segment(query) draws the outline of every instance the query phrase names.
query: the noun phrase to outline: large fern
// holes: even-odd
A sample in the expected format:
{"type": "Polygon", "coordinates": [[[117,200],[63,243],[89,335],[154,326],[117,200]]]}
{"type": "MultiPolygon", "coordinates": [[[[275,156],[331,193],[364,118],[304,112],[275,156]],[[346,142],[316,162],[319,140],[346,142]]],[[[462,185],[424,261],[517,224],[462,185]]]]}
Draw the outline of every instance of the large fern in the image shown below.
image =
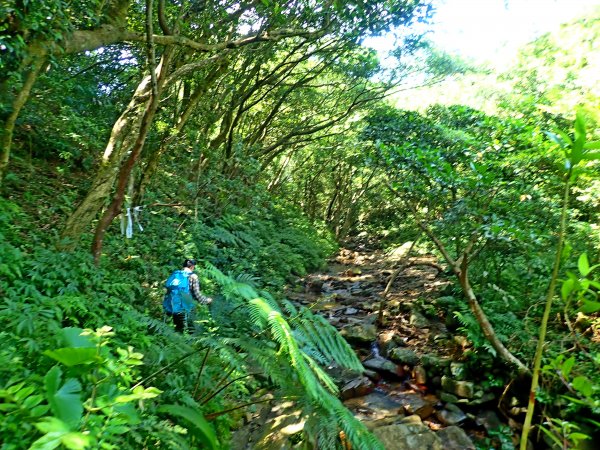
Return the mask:
{"type": "Polygon", "coordinates": [[[339,443],[339,434],[341,430],[355,448],[381,449],[381,445],[368,431],[344,406],[337,397],[338,387],[324,369],[323,365],[336,365],[357,371],[363,371],[361,363],[352,349],[333,327],[323,317],[314,315],[307,308],[297,307],[286,300],[278,301],[267,292],[258,290],[249,284],[242,282],[244,278],[227,276],[213,266],[207,265],[205,274],[219,284],[224,295],[223,302],[230,303],[227,315],[212,314],[219,328],[219,336],[215,337],[227,351],[223,350],[231,364],[241,368],[245,365],[247,372],[260,368],[260,372],[287,398],[294,398],[307,419],[307,435],[312,436],[320,448],[334,450],[339,443]]]}

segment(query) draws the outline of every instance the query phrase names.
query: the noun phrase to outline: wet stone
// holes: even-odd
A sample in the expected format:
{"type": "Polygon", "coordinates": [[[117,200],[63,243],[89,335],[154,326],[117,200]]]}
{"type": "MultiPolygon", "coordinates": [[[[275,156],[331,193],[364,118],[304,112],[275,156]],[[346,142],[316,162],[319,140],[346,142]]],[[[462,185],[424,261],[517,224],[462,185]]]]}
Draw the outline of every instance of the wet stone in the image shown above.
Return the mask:
{"type": "Polygon", "coordinates": [[[414,367],[412,372],[412,376],[416,383],[421,385],[425,385],[427,381],[427,377],[426,372],[423,366],[418,365],[414,367]]]}
{"type": "Polygon", "coordinates": [[[410,366],[414,366],[418,364],[420,360],[417,354],[413,351],[407,348],[395,348],[390,351],[390,359],[396,362],[409,365],[410,366]]]}
{"type": "Polygon", "coordinates": [[[376,339],[377,335],[377,330],[374,324],[366,323],[355,323],[357,324],[348,325],[344,327],[341,331],[341,335],[348,340],[361,343],[371,343],[376,339]]]}
{"type": "Polygon", "coordinates": [[[340,397],[344,400],[364,396],[368,394],[374,390],[374,384],[368,377],[364,376],[353,380],[347,383],[341,388],[340,393],[340,397]]]}
{"type": "Polygon", "coordinates": [[[348,315],[355,315],[359,312],[358,309],[351,307],[349,307],[344,310],[343,314],[348,315]]]}
{"type": "Polygon", "coordinates": [[[381,441],[386,449],[391,450],[443,450],[441,439],[425,425],[421,424],[410,424],[397,424],[376,428],[373,432],[377,438],[381,441]]]}
{"type": "Polygon", "coordinates": [[[459,400],[459,398],[453,394],[452,394],[445,392],[441,392],[440,395],[440,400],[447,403],[457,403],[459,400]]]}
{"type": "Polygon", "coordinates": [[[395,420],[404,417],[399,413],[401,409],[401,404],[382,393],[378,392],[373,392],[365,396],[351,399],[344,402],[344,405],[351,410],[358,419],[362,421],[367,421],[380,420],[389,417],[393,417],[395,420]]]}
{"type": "Polygon", "coordinates": [[[402,368],[395,364],[393,362],[381,357],[376,357],[363,361],[363,366],[366,368],[378,371],[379,372],[384,372],[393,375],[397,377],[403,375],[402,368]]]}
{"type": "Polygon", "coordinates": [[[445,425],[456,425],[462,423],[467,417],[466,415],[460,408],[453,404],[449,403],[443,409],[436,412],[436,416],[439,421],[445,425]]]}
{"type": "Polygon", "coordinates": [[[410,316],[409,323],[411,323],[409,324],[418,328],[426,328],[430,326],[430,322],[429,321],[424,315],[417,311],[413,310],[410,316]]]}
{"type": "Polygon", "coordinates": [[[456,426],[450,426],[441,430],[436,433],[442,443],[444,450],[475,450],[476,448],[474,444],[462,429],[456,426]]]}
{"type": "Polygon", "coordinates": [[[443,376],[441,381],[442,383],[442,387],[445,391],[456,395],[460,397],[467,398],[473,398],[474,394],[474,385],[472,382],[464,381],[458,381],[451,378],[447,376],[443,376]]]}

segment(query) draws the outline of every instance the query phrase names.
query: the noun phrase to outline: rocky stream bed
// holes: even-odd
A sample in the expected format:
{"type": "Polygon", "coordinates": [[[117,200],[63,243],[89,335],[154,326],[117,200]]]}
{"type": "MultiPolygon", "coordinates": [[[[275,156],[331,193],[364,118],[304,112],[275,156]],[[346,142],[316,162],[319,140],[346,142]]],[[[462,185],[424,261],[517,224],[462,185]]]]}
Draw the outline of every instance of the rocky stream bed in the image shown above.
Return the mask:
{"type": "MultiPolygon", "coordinates": [[[[345,405],[384,443],[386,450],[463,450],[481,448],[512,448],[510,433],[499,433],[512,420],[498,409],[499,393],[487,391],[466,371],[463,356],[469,349],[465,338],[448,331],[443,311],[444,291],[450,283],[432,257],[406,257],[406,246],[390,254],[374,251],[356,251],[343,249],[329,267],[327,272],[310,275],[288,293],[288,298],[322,315],[342,333],[358,354],[365,369],[362,374],[333,373],[340,387],[341,397],[345,405]],[[382,315],[380,311],[384,292],[392,274],[397,276],[386,295],[382,315]],[[406,268],[395,275],[395,268],[400,266],[406,268]]],[[[303,429],[301,413],[290,403],[266,406],[254,414],[248,414],[247,424],[233,435],[232,449],[296,449],[294,436],[303,429]]]]}

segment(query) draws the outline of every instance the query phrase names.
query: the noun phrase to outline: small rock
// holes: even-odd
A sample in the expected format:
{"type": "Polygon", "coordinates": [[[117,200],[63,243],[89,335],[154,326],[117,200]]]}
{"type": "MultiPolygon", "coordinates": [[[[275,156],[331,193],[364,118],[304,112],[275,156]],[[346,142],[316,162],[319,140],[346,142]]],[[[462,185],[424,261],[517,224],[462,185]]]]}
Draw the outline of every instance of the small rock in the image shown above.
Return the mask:
{"type": "Polygon", "coordinates": [[[432,374],[439,375],[443,374],[446,368],[450,366],[451,362],[450,358],[443,358],[433,354],[426,354],[421,356],[421,362],[430,375],[432,374]]]}
{"type": "Polygon", "coordinates": [[[351,307],[349,307],[344,310],[343,314],[348,315],[354,315],[358,313],[358,309],[351,307]]]}
{"type": "Polygon", "coordinates": [[[419,365],[418,365],[414,367],[412,372],[412,376],[417,384],[424,385],[426,384],[427,378],[426,372],[423,366],[419,365]]]}
{"type": "Polygon", "coordinates": [[[469,398],[473,398],[474,394],[474,385],[472,382],[464,381],[458,381],[451,378],[447,376],[443,376],[441,380],[442,386],[445,391],[456,395],[460,397],[469,398]]]}
{"type": "Polygon", "coordinates": [[[479,398],[477,398],[468,402],[468,405],[475,406],[490,402],[495,400],[496,396],[492,393],[485,393],[479,398]]]}
{"type": "Polygon", "coordinates": [[[370,379],[365,376],[363,376],[349,382],[344,385],[340,391],[340,397],[345,400],[366,395],[373,391],[374,387],[373,383],[370,379]]]}
{"type": "Polygon", "coordinates": [[[372,369],[379,372],[386,372],[391,374],[397,377],[403,377],[404,373],[403,369],[399,366],[393,363],[393,362],[381,357],[374,357],[363,362],[363,366],[369,369],[372,369]]]}
{"type": "Polygon", "coordinates": [[[447,392],[441,392],[440,396],[440,400],[447,403],[456,403],[459,401],[458,397],[454,395],[447,392]]]}
{"type": "Polygon", "coordinates": [[[420,416],[416,415],[409,415],[411,416],[407,416],[401,419],[400,423],[411,424],[422,424],[422,420],[420,416]]]}

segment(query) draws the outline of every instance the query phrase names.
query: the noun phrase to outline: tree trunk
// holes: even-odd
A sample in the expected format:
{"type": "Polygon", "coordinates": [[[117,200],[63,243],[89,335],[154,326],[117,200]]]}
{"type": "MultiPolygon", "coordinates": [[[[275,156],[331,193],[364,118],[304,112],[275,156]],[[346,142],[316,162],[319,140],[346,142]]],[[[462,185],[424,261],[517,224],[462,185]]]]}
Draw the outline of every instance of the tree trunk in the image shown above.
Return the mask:
{"type": "Polygon", "coordinates": [[[5,122],[2,138],[0,152],[0,186],[7,171],[11,152],[12,140],[15,124],[21,110],[25,104],[28,98],[32,88],[46,60],[46,55],[44,53],[32,59],[29,69],[26,74],[24,83],[12,103],[12,110],[5,122]]]}
{"type": "Polygon", "coordinates": [[[126,109],[113,126],[111,134],[101,161],[101,165],[86,196],[67,220],[61,237],[68,241],[62,245],[68,248],[72,247],[73,243],[78,241],[81,236],[104,205],[111,193],[122,161],[128,151],[132,148],[137,130],[140,126],[144,112],[151,101],[148,96],[150,89],[150,77],[148,76],[141,81],[126,109]]]}
{"type": "Polygon", "coordinates": [[[492,346],[505,361],[516,367],[520,375],[530,374],[529,369],[507,349],[497,336],[492,326],[480,305],[469,282],[468,275],[468,271],[467,267],[463,267],[459,276],[460,284],[469,304],[471,310],[476,318],[485,337],[492,346]]]}
{"type": "Polygon", "coordinates": [[[97,225],[91,248],[95,263],[99,265],[105,232],[115,217],[120,214],[125,196],[126,188],[134,167],[140,155],[160,101],[160,96],[168,71],[172,48],[167,48],[161,59],[158,69],[155,66],[155,52],[153,38],[153,0],[146,0],[146,12],[147,58],[149,67],[151,86],[151,96],[145,107],[137,136],[128,158],[119,171],[115,193],[112,201],[97,225]],[[157,69],[160,77],[155,76],[157,69]]]}

